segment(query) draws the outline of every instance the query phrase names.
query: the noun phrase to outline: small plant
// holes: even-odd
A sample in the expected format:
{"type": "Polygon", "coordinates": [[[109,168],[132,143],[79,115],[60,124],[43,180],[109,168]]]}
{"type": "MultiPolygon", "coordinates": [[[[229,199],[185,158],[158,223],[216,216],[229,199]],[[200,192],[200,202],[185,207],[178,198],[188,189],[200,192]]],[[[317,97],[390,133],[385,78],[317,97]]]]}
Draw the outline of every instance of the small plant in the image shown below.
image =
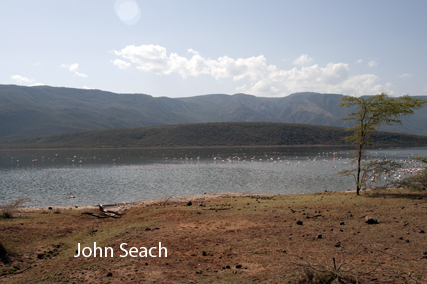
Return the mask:
{"type": "Polygon", "coordinates": [[[290,257],[290,261],[297,267],[302,267],[304,272],[299,282],[301,284],[321,284],[344,283],[359,283],[362,277],[372,273],[381,265],[377,264],[374,268],[367,268],[366,265],[370,257],[364,259],[359,263],[357,265],[356,257],[360,259],[363,249],[362,250],[345,257],[341,251],[341,256],[339,262],[334,258],[332,258],[331,264],[325,264],[318,261],[314,261],[306,257],[300,255],[296,258],[290,257]]]}
{"type": "MultiPolygon", "coordinates": [[[[389,177],[393,175],[391,174],[404,166],[404,164],[396,161],[384,159],[377,159],[370,162],[361,165],[361,175],[359,180],[358,185],[361,190],[366,189],[382,188],[386,188],[394,185],[394,179],[389,177]]],[[[349,170],[343,170],[338,173],[339,175],[348,176],[353,176],[356,183],[357,183],[357,169],[351,169],[349,170]]]]}
{"type": "Polygon", "coordinates": [[[424,164],[424,167],[415,169],[412,171],[416,171],[415,175],[399,180],[395,183],[396,186],[403,187],[413,190],[426,190],[427,188],[427,157],[426,157],[419,156],[415,158],[416,163],[424,164]]]}
{"type": "Polygon", "coordinates": [[[28,198],[20,198],[18,199],[13,201],[6,205],[4,205],[0,206],[0,218],[4,218],[4,219],[8,218],[12,218],[14,213],[15,213],[18,208],[19,207],[23,205],[23,204],[32,201],[28,198]]]}

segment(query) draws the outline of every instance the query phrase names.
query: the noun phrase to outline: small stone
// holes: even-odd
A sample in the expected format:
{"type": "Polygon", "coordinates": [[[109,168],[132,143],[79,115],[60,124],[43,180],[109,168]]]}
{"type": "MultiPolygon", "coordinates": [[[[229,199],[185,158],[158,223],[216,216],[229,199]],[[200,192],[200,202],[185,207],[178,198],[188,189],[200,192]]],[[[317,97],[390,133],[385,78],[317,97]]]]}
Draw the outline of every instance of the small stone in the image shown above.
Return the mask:
{"type": "Polygon", "coordinates": [[[334,246],[337,247],[341,247],[341,242],[338,241],[334,246]]]}
{"type": "Polygon", "coordinates": [[[53,208],[52,207],[48,207],[48,210],[52,210],[53,208]]]}
{"type": "Polygon", "coordinates": [[[297,221],[297,223],[295,224],[299,225],[303,225],[303,221],[299,221],[301,220],[297,221]]]}
{"type": "Polygon", "coordinates": [[[318,239],[322,239],[323,238],[322,234],[317,234],[316,237],[318,239]]]}
{"type": "Polygon", "coordinates": [[[418,233],[424,234],[425,232],[426,231],[422,230],[418,233]]]}
{"type": "Polygon", "coordinates": [[[187,204],[187,206],[192,206],[192,201],[189,201],[187,204]]]}
{"type": "Polygon", "coordinates": [[[344,225],[346,224],[342,221],[341,220],[340,225],[344,225]]]}
{"type": "Polygon", "coordinates": [[[365,223],[370,224],[379,224],[378,220],[375,218],[374,217],[366,216],[365,219],[365,223]]]}
{"type": "Polygon", "coordinates": [[[238,264],[240,265],[236,265],[236,269],[241,269],[242,267],[242,265],[238,264]]]}
{"type": "Polygon", "coordinates": [[[112,277],[113,275],[111,272],[107,273],[106,277],[107,276],[108,277],[112,277]]]}

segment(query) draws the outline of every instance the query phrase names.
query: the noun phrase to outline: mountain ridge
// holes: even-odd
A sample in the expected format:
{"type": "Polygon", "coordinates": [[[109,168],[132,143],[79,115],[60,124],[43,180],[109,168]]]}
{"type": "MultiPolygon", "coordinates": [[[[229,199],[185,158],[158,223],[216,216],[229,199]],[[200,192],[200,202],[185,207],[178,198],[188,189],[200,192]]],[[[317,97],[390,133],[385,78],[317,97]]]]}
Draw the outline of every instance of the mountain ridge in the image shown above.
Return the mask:
{"type": "MultiPolygon", "coordinates": [[[[181,98],[155,97],[145,94],[122,94],[99,90],[44,86],[27,87],[12,85],[0,85],[0,138],[50,135],[54,134],[81,131],[131,127],[141,127],[165,125],[196,123],[223,122],[264,122],[287,123],[322,125],[328,126],[349,127],[353,124],[341,120],[351,109],[338,107],[342,95],[336,94],[324,94],[309,92],[295,93],[286,97],[276,98],[268,98],[239,93],[231,95],[221,94],[212,94],[181,98]]],[[[418,109],[413,116],[404,117],[402,126],[398,124],[383,126],[378,130],[411,134],[427,135],[427,111],[418,109]]]]}

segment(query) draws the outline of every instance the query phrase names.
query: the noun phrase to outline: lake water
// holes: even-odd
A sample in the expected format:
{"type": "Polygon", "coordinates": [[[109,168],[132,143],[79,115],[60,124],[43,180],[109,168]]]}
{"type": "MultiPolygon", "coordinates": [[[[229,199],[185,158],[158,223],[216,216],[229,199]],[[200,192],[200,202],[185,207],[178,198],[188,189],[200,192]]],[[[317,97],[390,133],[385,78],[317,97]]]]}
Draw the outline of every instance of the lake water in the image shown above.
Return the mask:
{"type": "MultiPolygon", "coordinates": [[[[231,147],[227,148],[116,149],[31,150],[0,150],[0,204],[6,204],[21,197],[28,197],[32,201],[27,205],[36,206],[65,206],[107,204],[121,202],[129,202],[147,199],[184,196],[208,193],[237,192],[260,194],[289,194],[354,190],[354,178],[335,175],[339,170],[349,168],[353,152],[352,148],[346,147],[259,147],[255,148],[231,147]]],[[[427,148],[391,148],[370,150],[369,158],[384,157],[392,159],[409,161],[416,155],[427,156],[427,148]]]]}

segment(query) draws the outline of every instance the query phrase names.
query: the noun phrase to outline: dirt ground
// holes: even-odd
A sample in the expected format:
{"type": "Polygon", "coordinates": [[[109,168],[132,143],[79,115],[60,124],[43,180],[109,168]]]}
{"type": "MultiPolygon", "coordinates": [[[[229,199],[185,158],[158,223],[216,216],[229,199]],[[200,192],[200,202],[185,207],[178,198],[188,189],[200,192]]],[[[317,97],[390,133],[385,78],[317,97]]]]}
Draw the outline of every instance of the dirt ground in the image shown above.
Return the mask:
{"type": "Polygon", "coordinates": [[[0,283],[332,283],[427,283],[427,192],[410,192],[397,190],[368,192],[358,196],[351,192],[264,196],[229,194],[143,201],[125,206],[104,207],[124,215],[104,214],[96,207],[76,208],[24,208],[14,214],[14,218],[0,219],[0,283]],[[75,257],[79,242],[82,248],[95,246],[102,248],[103,256],[97,255],[75,257]],[[375,224],[366,224],[366,217],[374,217],[379,221],[375,224]],[[105,255],[104,247],[112,247],[113,257],[105,255]],[[144,247],[152,250],[154,257],[145,254],[144,247]],[[162,250],[163,255],[159,258],[159,243],[168,251],[162,250]],[[130,256],[130,247],[135,247],[134,257],[130,256]],[[126,249],[128,255],[121,258],[125,253],[120,246],[126,249]]]}

